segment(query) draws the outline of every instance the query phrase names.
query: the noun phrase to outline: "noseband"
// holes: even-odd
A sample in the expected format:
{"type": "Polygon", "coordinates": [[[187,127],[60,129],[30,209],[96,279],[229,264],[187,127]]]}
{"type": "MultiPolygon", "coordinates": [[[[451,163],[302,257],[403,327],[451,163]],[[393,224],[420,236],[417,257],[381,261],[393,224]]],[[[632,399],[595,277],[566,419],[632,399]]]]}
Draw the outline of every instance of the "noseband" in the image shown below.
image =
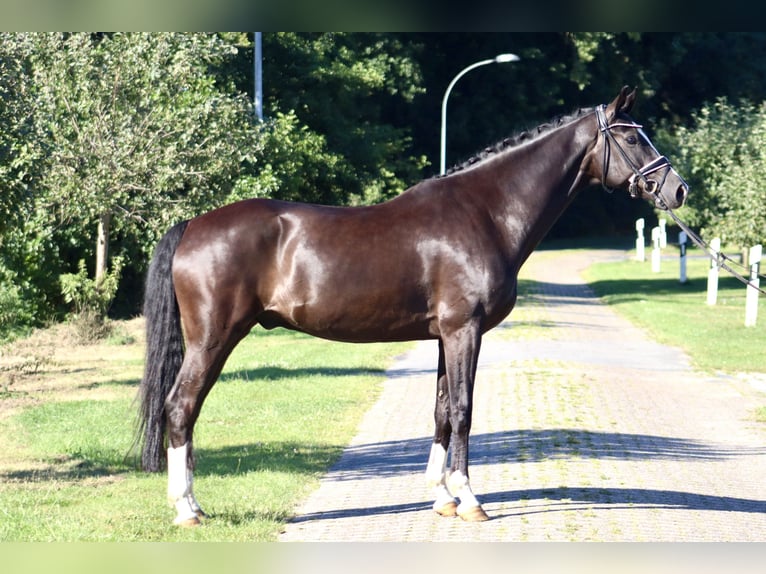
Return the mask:
{"type": "Polygon", "coordinates": [[[629,192],[632,198],[639,197],[638,180],[642,181],[645,191],[661,201],[659,193],[671,168],[670,161],[664,156],[660,155],[648,139],[644,136],[646,140],[658,156],[658,157],[641,167],[636,166],[616,139],[610,130],[616,127],[626,127],[641,130],[642,125],[634,123],[620,122],[608,124],[605,112],[606,106],[602,105],[595,108],[600,131],[604,138],[604,150],[602,170],[602,187],[609,192],[613,191],[606,184],[606,177],[608,170],[611,151],[610,143],[614,144],[624,160],[634,173],[629,179],[629,192]],[[647,178],[648,175],[663,168],[666,168],[660,182],[647,178]]]}

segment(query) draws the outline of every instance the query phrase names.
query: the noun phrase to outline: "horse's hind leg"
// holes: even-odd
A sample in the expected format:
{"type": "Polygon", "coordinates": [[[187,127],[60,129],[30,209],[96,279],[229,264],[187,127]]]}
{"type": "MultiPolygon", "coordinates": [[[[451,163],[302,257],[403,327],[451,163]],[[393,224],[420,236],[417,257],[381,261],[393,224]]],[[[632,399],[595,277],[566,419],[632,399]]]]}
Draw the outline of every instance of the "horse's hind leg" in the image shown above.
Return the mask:
{"type": "Polygon", "coordinates": [[[457,515],[457,502],[448,489],[445,482],[447,458],[452,430],[449,417],[449,394],[447,383],[443,344],[439,340],[439,354],[436,395],[434,412],[435,430],[426,472],[427,485],[432,488],[435,496],[433,507],[434,511],[443,516],[451,517],[457,515]]]}
{"type": "Polygon", "coordinates": [[[193,343],[187,347],[185,358],[175,384],[165,402],[167,421],[168,451],[168,500],[176,509],[177,515],[173,522],[178,525],[187,526],[196,526],[205,515],[193,494],[193,469],[194,461],[192,447],[193,429],[205,398],[217,379],[234,344],[215,346],[193,343]]]}

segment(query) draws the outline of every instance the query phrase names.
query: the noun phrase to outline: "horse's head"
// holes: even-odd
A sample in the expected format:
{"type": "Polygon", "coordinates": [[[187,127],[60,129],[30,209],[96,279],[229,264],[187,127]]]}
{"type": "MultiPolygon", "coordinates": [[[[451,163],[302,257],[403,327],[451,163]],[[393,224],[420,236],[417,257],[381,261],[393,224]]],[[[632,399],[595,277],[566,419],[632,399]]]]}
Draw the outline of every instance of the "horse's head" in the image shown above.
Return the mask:
{"type": "Polygon", "coordinates": [[[626,85],[609,105],[596,107],[596,115],[600,136],[594,151],[595,155],[593,164],[597,177],[605,188],[617,188],[628,189],[632,197],[642,196],[646,200],[653,201],[658,208],[665,209],[669,208],[674,209],[682,205],[688,192],[688,185],[673,168],[667,158],[660,154],[638,124],[628,115],[635,100],[636,90],[630,91],[626,85]]]}

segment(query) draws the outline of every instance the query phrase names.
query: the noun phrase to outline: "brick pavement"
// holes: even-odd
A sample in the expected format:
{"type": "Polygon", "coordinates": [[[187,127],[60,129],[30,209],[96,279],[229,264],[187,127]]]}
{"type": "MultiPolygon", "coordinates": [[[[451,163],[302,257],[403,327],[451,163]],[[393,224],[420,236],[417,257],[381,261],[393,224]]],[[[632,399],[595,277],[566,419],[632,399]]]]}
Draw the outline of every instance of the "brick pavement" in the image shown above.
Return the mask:
{"type": "Polygon", "coordinates": [[[657,344],[598,301],[580,277],[580,271],[597,258],[626,256],[619,252],[535,252],[522,273],[538,282],[538,291],[528,296],[507,321],[485,337],[477,377],[470,459],[471,482],[491,521],[475,524],[434,514],[423,476],[431,439],[436,343],[425,341],[391,368],[380,398],[362,420],[355,438],[279,538],[287,541],[766,541],[766,425],[754,421],[753,409],[766,403],[766,395],[744,379],[697,374],[682,351],[657,344]]]}

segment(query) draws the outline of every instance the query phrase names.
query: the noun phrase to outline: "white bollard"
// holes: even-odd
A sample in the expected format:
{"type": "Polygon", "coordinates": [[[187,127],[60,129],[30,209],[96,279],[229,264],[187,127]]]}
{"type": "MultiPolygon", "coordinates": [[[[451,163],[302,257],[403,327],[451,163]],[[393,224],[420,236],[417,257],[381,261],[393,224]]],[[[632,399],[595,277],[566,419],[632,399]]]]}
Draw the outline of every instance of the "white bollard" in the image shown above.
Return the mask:
{"type": "Polygon", "coordinates": [[[660,228],[655,226],[652,230],[652,239],[653,247],[651,256],[652,272],[660,272],[660,267],[661,251],[659,246],[660,244],[660,228]]]}
{"type": "Polygon", "coordinates": [[[717,257],[721,247],[721,242],[720,238],[714,238],[710,244],[711,249],[715,258],[711,257],[710,267],[708,271],[707,290],[707,305],[714,306],[717,302],[718,283],[719,275],[719,270],[717,257]]]}
{"type": "Polygon", "coordinates": [[[680,262],[680,283],[685,284],[687,281],[687,259],[686,251],[687,237],[687,233],[682,230],[679,234],[680,262]]]}
{"type": "Polygon", "coordinates": [[[750,276],[750,280],[747,287],[746,308],[745,327],[751,327],[756,325],[758,307],[759,285],[760,281],[758,276],[759,272],[760,263],[762,255],[762,246],[759,244],[752,247],[749,252],[750,276]]]}
{"type": "Polygon", "coordinates": [[[660,231],[660,248],[663,249],[667,247],[667,235],[666,230],[667,220],[663,219],[659,221],[660,231]]]}
{"type": "Polygon", "coordinates": [[[645,221],[642,217],[636,221],[637,240],[636,238],[636,260],[641,261],[645,261],[645,242],[644,233],[645,221]]]}

